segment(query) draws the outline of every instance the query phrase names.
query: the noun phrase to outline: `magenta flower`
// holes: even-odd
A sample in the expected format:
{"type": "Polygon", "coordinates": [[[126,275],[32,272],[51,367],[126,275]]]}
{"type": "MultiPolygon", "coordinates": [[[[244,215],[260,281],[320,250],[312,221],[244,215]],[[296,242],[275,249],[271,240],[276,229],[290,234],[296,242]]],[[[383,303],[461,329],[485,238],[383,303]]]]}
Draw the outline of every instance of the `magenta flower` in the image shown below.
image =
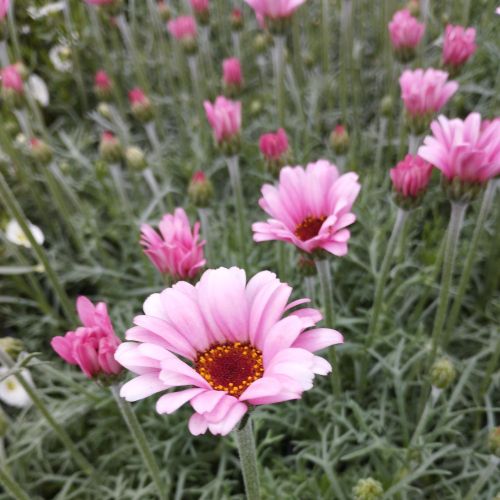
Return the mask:
{"type": "Polygon", "coordinates": [[[298,7],[299,7],[307,0],[244,0],[255,12],[258,17],[262,18],[277,19],[286,18],[292,15],[298,7]]]}
{"type": "Polygon", "coordinates": [[[239,58],[234,57],[232,58],[228,58],[223,60],[223,81],[226,86],[233,87],[241,87],[243,83],[243,79],[241,66],[239,58]]]}
{"type": "Polygon", "coordinates": [[[51,345],[55,352],[66,362],[73,365],[78,365],[88,378],[94,378],[102,375],[111,376],[120,374],[122,368],[116,361],[114,357],[116,350],[121,343],[115,333],[108,314],[106,304],[101,302],[94,306],[90,300],[85,297],[81,296],[77,300],[76,305],[79,317],[83,324],[74,331],[67,332],[65,336],[56,336],[51,341],[51,345]]]}
{"type": "Polygon", "coordinates": [[[10,0],[0,0],[0,21],[2,21],[7,15],[9,10],[10,4],[10,0]]]}
{"type": "Polygon", "coordinates": [[[419,148],[418,155],[440,170],[447,180],[451,181],[456,178],[465,183],[483,183],[500,174],[500,119],[481,124],[481,116],[477,113],[471,113],[465,120],[457,119],[450,120],[442,115],[431,124],[432,136],[427,136],[424,140],[424,145],[419,148]]]}
{"type": "Polygon", "coordinates": [[[150,226],[146,224],[141,225],[141,243],[145,253],[160,272],[177,280],[194,278],[205,264],[203,248],[205,241],[199,241],[200,222],[195,222],[192,232],[188,218],[183,208],[177,208],[173,214],[165,214],[159,224],[159,234],[150,226]]]}
{"type": "Polygon", "coordinates": [[[412,117],[427,117],[440,111],[441,109],[458,89],[459,85],[454,81],[448,81],[448,73],[430,68],[426,70],[421,69],[411,70],[405,70],[399,80],[401,91],[401,96],[407,113],[412,117]]]}
{"type": "Polygon", "coordinates": [[[129,102],[132,106],[135,105],[142,105],[150,102],[149,101],[149,100],[145,93],[140,88],[136,87],[134,88],[128,92],[128,96],[129,102]]]}
{"type": "Polygon", "coordinates": [[[427,189],[432,173],[432,166],[427,162],[418,156],[408,154],[403,161],[399,162],[396,166],[390,170],[390,175],[394,189],[398,194],[405,198],[416,198],[423,194],[427,189]]]}
{"type": "Polygon", "coordinates": [[[357,174],[351,172],[340,176],[337,168],[326,160],[320,160],[315,163],[310,163],[305,170],[302,166],[281,168],[278,187],[267,184],[262,187],[262,197],[259,201],[261,208],[272,217],[266,222],[253,223],[254,238],[256,242],[279,240],[293,244],[303,251],[310,253],[321,248],[339,257],[347,253],[347,244],[351,233],[345,228],[357,220],[351,209],[360,189],[357,174]]]}
{"type": "Polygon", "coordinates": [[[16,93],[14,94],[22,95],[24,91],[24,86],[22,77],[20,73],[16,64],[12,64],[1,69],[0,73],[2,88],[5,91],[10,91],[16,93]]]}
{"type": "Polygon", "coordinates": [[[443,49],[443,64],[454,67],[458,67],[464,64],[475,52],[477,48],[475,43],[476,31],[474,28],[466,28],[459,26],[447,25],[445,31],[443,49]]]}
{"type": "Polygon", "coordinates": [[[172,20],[167,23],[167,28],[170,34],[176,39],[181,41],[184,40],[191,40],[196,38],[197,34],[197,27],[195,19],[191,16],[180,16],[172,20]]]}
{"type": "Polygon", "coordinates": [[[94,85],[95,87],[105,91],[110,90],[112,86],[112,82],[110,77],[108,75],[104,70],[98,70],[95,75],[94,80],[94,85]]]}
{"type": "Polygon", "coordinates": [[[310,329],[322,318],[318,310],[305,308],[289,312],[292,308],[309,301],[305,298],[288,303],[293,288],[279,281],[270,271],[260,272],[247,282],[245,270],[233,267],[206,271],[195,286],[182,282],[150,296],[144,303],[144,314],[133,319],[136,326],[126,332],[127,342],[121,345],[115,355],[116,360],[138,376],[123,386],[120,395],[129,401],[136,401],[169,389],[182,389],[160,396],[156,406],[158,413],[170,414],[189,401],[194,411],[189,422],[189,429],[193,435],[203,434],[208,430],[213,434],[226,435],[236,426],[251,405],[271,404],[300,398],[303,392],[312,388],[315,374],[326,375],[331,371],[330,363],[312,353],[326,347],[344,342],[340,332],[326,328],[310,329]]]}
{"type": "Polygon", "coordinates": [[[396,51],[414,50],[421,41],[425,31],[425,25],[412,16],[408,9],[403,9],[396,12],[393,17],[388,26],[391,42],[396,51]]]}
{"type": "Polygon", "coordinates": [[[198,14],[205,14],[209,9],[209,0],[190,0],[191,6],[194,12],[198,14]]]}
{"type": "Polygon", "coordinates": [[[281,128],[275,133],[272,132],[261,135],[259,139],[259,148],[263,156],[269,161],[278,161],[287,154],[289,146],[287,134],[283,128],[281,128]]]}
{"type": "Polygon", "coordinates": [[[204,101],[204,107],[208,121],[213,130],[216,141],[220,144],[224,142],[229,141],[238,137],[241,129],[241,102],[237,101],[232,101],[222,96],[218,96],[213,104],[208,101],[204,101]]]}

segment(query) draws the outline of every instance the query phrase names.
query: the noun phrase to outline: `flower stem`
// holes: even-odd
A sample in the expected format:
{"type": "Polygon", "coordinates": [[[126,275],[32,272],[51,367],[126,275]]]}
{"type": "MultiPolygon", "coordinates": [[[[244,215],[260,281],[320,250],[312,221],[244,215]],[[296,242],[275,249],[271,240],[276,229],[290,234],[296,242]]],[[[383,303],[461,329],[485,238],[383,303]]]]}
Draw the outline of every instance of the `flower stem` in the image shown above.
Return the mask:
{"type": "Polygon", "coordinates": [[[4,466],[0,466],[0,484],[2,484],[7,492],[16,500],[30,500],[29,496],[22,488],[10,475],[5,469],[4,466]]]}
{"type": "Polygon", "coordinates": [[[228,168],[233,191],[238,222],[238,232],[240,256],[240,263],[242,267],[246,268],[247,263],[246,248],[246,231],[247,225],[245,212],[242,186],[239,165],[239,160],[238,156],[225,157],[228,168]]]}
{"type": "Polygon", "coordinates": [[[443,267],[441,281],[441,285],[437,309],[432,332],[432,344],[430,357],[428,365],[430,367],[434,363],[438,348],[442,344],[443,328],[447,311],[456,253],[459,237],[467,207],[467,203],[460,203],[452,202],[451,211],[451,215],[447,233],[444,254],[443,267]]]}
{"type": "Polygon", "coordinates": [[[373,307],[371,314],[368,332],[368,345],[372,346],[376,339],[379,329],[379,318],[383,302],[383,297],[388,274],[395,250],[401,234],[405,225],[408,215],[407,211],[398,208],[395,221],[389,241],[387,245],[386,250],[378,276],[375,291],[373,307]]]}
{"type": "Polygon", "coordinates": [[[259,477],[257,463],[257,456],[251,418],[246,416],[240,426],[235,430],[235,436],[238,449],[247,500],[260,500],[260,494],[259,477]]]}
{"type": "Polygon", "coordinates": [[[111,391],[123,418],[131,434],[140,453],[145,465],[149,472],[157,490],[159,498],[163,499],[166,495],[166,491],[162,482],[159,468],[152,452],[150,448],[146,437],[134,412],[129,403],[119,396],[119,387],[113,384],[111,391]]]}
{"type": "Polygon", "coordinates": [[[275,79],[276,107],[276,111],[278,123],[278,126],[284,126],[285,119],[284,96],[285,57],[285,39],[284,35],[277,35],[274,37],[273,56],[273,60],[275,79]]]}
{"type": "Polygon", "coordinates": [[[427,400],[426,404],[418,422],[414,432],[410,441],[410,447],[417,445],[417,441],[425,428],[426,424],[427,424],[430,411],[432,410],[440,395],[442,391],[437,388],[433,388],[427,400]]]}
{"type": "Polygon", "coordinates": [[[58,297],[62,308],[67,319],[72,323],[75,318],[74,309],[62,285],[53,269],[43,248],[37,242],[31,232],[29,227],[29,223],[25,215],[8,185],[3,175],[0,172],[0,194],[4,204],[12,217],[16,219],[27,238],[37,258],[43,266],[45,271],[54,291],[58,297]]]}
{"type": "Polygon", "coordinates": [[[0,40],[0,64],[3,68],[4,67],[9,65],[9,58],[7,48],[7,42],[4,40],[0,40]]]}
{"type": "Polygon", "coordinates": [[[328,75],[329,71],[329,61],[330,33],[331,27],[329,7],[330,0],[322,0],[321,7],[321,26],[322,48],[322,67],[324,75],[328,75]]]}
{"type": "Polygon", "coordinates": [[[206,208],[199,208],[198,211],[199,216],[201,225],[201,235],[206,241],[204,249],[207,262],[207,267],[214,267],[214,263],[212,259],[212,238],[210,238],[210,223],[209,219],[210,215],[210,209],[206,208]]]}
{"type": "MultiPolygon", "coordinates": [[[[323,305],[325,325],[329,328],[333,328],[334,319],[333,308],[332,280],[330,266],[330,261],[326,259],[315,260],[315,262],[319,278],[321,290],[323,297],[323,305]]],[[[334,374],[332,378],[333,382],[333,387],[336,397],[340,397],[341,393],[341,381],[336,352],[334,349],[330,349],[330,361],[333,367],[334,374]]]]}
{"type": "Polygon", "coordinates": [[[486,218],[491,208],[494,199],[497,183],[495,180],[490,180],[484,193],[478,217],[475,226],[472,238],[459,282],[457,292],[450,312],[444,339],[443,343],[446,347],[450,339],[454,329],[461,309],[464,296],[469,283],[475,256],[480,238],[483,231],[486,218]]]}
{"type": "MultiPolygon", "coordinates": [[[[80,453],[70,437],[63,427],[56,421],[38,394],[36,388],[26,381],[21,372],[16,372],[15,376],[37,409],[53,430],[81,469],[86,475],[91,475],[95,472],[93,467],[87,459],[80,453]]],[[[15,367],[15,363],[3,349],[0,349],[0,362],[9,369],[15,367]]]]}
{"type": "Polygon", "coordinates": [[[408,146],[409,154],[414,155],[416,155],[420,142],[420,138],[419,136],[412,133],[411,132],[408,136],[408,146]]]}
{"type": "Polygon", "coordinates": [[[286,261],[286,249],[285,245],[281,242],[276,242],[275,246],[278,276],[281,281],[286,281],[286,268],[287,270],[286,261]]]}

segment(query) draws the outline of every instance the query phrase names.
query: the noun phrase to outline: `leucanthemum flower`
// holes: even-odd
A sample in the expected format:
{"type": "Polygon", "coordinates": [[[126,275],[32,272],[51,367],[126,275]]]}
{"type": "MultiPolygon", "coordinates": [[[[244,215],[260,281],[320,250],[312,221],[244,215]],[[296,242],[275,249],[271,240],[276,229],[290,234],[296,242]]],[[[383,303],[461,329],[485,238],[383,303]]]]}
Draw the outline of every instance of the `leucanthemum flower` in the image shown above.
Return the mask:
{"type": "MultiPolygon", "coordinates": [[[[26,248],[31,248],[31,244],[19,224],[16,220],[12,219],[7,225],[5,231],[5,235],[7,240],[17,245],[22,246],[26,248]]],[[[41,246],[44,242],[44,235],[40,228],[30,223],[29,228],[36,242],[41,246]]]]}
{"type": "MultiPolygon", "coordinates": [[[[0,400],[11,406],[19,408],[25,408],[31,405],[32,402],[25,390],[14,375],[10,375],[0,381],[0,400]]],[[[24,379],[31,385],[33,385],[33,383],[30,372],[26,369],[22,369],[21,373],[24,379]]],[[[0,379],[8,372],[8,368],[0,366],[0,379]]]]}
{"type": "Polygon", "coordinates": [[[206,271],[195,286],[184,281],[151,296],[144,302],[144,314],[134,318],[135,326],[126,333],[127,341],[116,350],[115,359],[138,376],[121,387],[121,396],[129,401],[136,401],[170,389],[179,389],[162,395],[155,406],[159,414],[171,414],[189,401],[194,411],[189,423],[189,429],[195,435],[203,434],[208,430],[214,434],[226,435],[235,427],[251,405],[271,404],[300,398],[303,392],[312,388],[315,374],[326,375],[332,370],[327,360],[313,354],[320,349],[343,342],[342,334],[334,330],[323,328],[309,329],[322,319],[318,310],[307,308],[293,309],[309,300],[303,299],[288,303],[293,288],[279,281],[270,271],[260,272],[247,282],[245,270],[234,267],[206,271]]]}

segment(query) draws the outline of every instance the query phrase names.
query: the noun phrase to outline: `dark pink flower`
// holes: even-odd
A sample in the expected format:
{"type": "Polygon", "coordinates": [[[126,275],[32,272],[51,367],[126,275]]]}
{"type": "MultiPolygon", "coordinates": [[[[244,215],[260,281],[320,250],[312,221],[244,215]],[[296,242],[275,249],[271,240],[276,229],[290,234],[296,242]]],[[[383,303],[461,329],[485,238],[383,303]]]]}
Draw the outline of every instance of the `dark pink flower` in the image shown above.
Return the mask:
{"type": "Polygon", "coordinates": [[[281,159],[288,151],[289,145],[287,135],[284,129],[280,128],[276,133],[267,133],[262,135],[259,140],[259,148],[263,156],[269,161],[281,159]]]}
{"type": "Polygon", "coordinates": [[[0,0],[0,21],[2,21],[7,15],[9,10],[10,4],[10,0],[0,0]]]}
{"type": "Polygon", "coordinates": [[[88,378],[92,378],[102,375],[118,375],[123,369],[114,358],[114,354],[121,342],[114,332],[107,310],[106,303],[100,302],[95,306],[86,297],[80,296],[77,301],[77,309],[79,317],[83,325],[75,330],[67,332],[65,336],[57,336],[52,339],[51,345],[58,355],[68,363],[74,365],[78,365],[88,378]]]}
{"type": "Polygon", "coordinates": [[[108,91],[111,89],[112,85],[112,80],[104,70],[100,70],[96,72],[94,79],[94,84],[95,88],[96,88],[103,91],[108,91]]]}
{"type": "Polygon", "coordinates": [[[229,141],[239,135],[241,127],[241,102],[229,100],[223,96],[218,96],[214,103],[207,101],[203,102],[208,122],[212,128],[216,140],[219,144],[225,141],[229,141]]]}
{"type": "Polygon", "coordinates": [[[191,16],[180,16],[172,20],[167,23],[167,28],[169,32],[175,39],[179,40],[192,39],[196,38],[197,34],[197,28],[195,19],[191,16]]]}
{"type": "Polygon", "coordinates": [[[475,41],[476,35],[476,30],[473,28],[466,28],[459,26],[447,25],[445,31],[443,47],[443,63],[450,66],[457,67],[465,63],[475,52],[477,48],[475,41]]]}
{"type": "Polygon", "coordinates": [[[420,42],[423,36],[425,29],[425,25],[412,16],[408,9],[403,9],[396,12],[393,17],[388,26],[389,28],[390,38],[393,46],[397,51],[407,49],[414,49],[420,42]]]}
{"type": "Polygon", "coordinates": [[[396,166],[390,170],[390,175],[393,185],[395,191],[404,197],[416,198],[425,192],[428,186],[432,173],[432,166],[427,162],[418,156],[408,154],[403,161],[399,162],[396,166]]]}
{"type": "Polygon", "coordinates": [[[206,13],[209,9],[209,0],[190,0],[191,5],[194,12],[198,14],[202,14],[206,13]]]}
{"type": "Polygon", "coordinates": [[[232,58],[224,59],[223,64],[223,80],[225,85],[229,86],[240,87],[243,83],[242,71],[240,62],[238,58],[234,57],[232,58]]]}
{"type": "Polygon", "coordinates": [[[0,73],[2,88],[5,90],[12,91],[17,94],[23,94],[24,90],[24,86],[22,77],[20,73],[16,64],[12,64],[1,69],[0,73]]]}

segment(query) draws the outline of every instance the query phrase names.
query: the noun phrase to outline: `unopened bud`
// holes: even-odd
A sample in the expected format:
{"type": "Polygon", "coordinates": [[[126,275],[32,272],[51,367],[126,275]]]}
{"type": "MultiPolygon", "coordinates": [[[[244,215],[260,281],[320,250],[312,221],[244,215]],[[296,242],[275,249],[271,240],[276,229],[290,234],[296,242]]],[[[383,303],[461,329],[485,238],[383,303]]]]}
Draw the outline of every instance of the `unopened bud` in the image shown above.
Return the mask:
{"type": "Polygon", "coordinates": [[[45,165],[50,163],[53,156],[53,152],[51,147],[46,143],[42,140],[37,138],[32,138],[30,141],[30,151],[32,156],[34,160],[41,164],[45,165]]]}
{"type": "Polygon", "coordinates": [[[493,455],[500,458],[500,427],[494,427],[490,432],[488,438],[488,445],[489,449],[493,455]]]}
{"type": "Polygon", "coordinates": [[[430,371],[432,385],[440,389],[446,389],[449,385],[453,383],[456,373],[455,369],[451,361],[447,358],[442,358],[437,360],[431,368],[431,373],[430,371]]]}
{"type": "Polygon", "coordinates": [[[129,92],[128,96],[132,114],[139,121],[143,123],[149,122],[153,117],[153,108],[150,100],[148,96],[139,88],[134,88],[129,92]]]}
{"type": "Polygon", "coordinates": [[[212,183],[202,171],[194,172],[188,187],[188,196],[191,201],[196,207],[203,208],[209,205],[213,197],[214,191],[212,183]]]}
{"type": "Polygon", "coordinates": [[[172,16],[172,12],[170,8],[164,0],[158,0],[157,5],[158,12],[162,21],[166,22],[170,20],[172,16]]]}
{"type": "Polygon", "coordinates": [[[365,479],[360,479],[354,487],[353,490],[353,496],[354,500],[379,500],[384,495],[384,490],[382,484],[378,481],[370,477],[365,479]]]}
{"type": "Polygon", "coordinates": [[[253,45],[256,52],[259,53],[263,53],[267,49],[268,43],[268,39],[264,34],[260,33],[255,36],[255,37],[253,41],[253,45]]]}
{"type": "Polygon", "coordinates": [[[348,151],[350,142],[348,133],[344,125],[337,125],[332,132],[330,138],[331,145],[334,151],[338,155],[345,155],[348,151]]]}
{"type": "Polygon", "coordinates": [[[17,359],[18,355],[23,351],[24,347],[23,342],[19,339],[7,336],[8,337],[0,337],[0,349],[2,350],[14,359],[17,359]]]}
{"type": "Polygon", "coordinates": [[[17,70],[23,81],[27,80],[30,74],[29,70],[26,65],[23,62],[19,61],[15,63],[14,64],[14,65],[17,70]]]}
{"type": "Polygon", "coordinates": [[[99,70],[96,74],[94,80],[94,91],[98,99],[102,101],[107,101],[111,99],[113,92],[113,83],[111,79],[108,75],[104,70],[99,70]]]}
{"type": "Polygon", "coordinates": [[[231,24],[231,26],[234,31],[238,31],[242,30],[243,26],[243,15],[241,10],[236,8],[234,8],[231,12],[230,18],[231,24]]]}
{"type": "Polygon", "coordinates": [[[100,143],[99,148],[99,152],[102,159],[103,160],[108,163],[116,163],[120,161],[123,153],[122,146],[119,140],[113,133],[107,131],[102,134],[100,143]]]}
{"type": "Polygon", "coordinates": [[[386,117],[390,117],[392,115],[393,111],[393,100],[391,96],[387,95],[382,98],[382,99],[380,103],[380,111],[382,115],[386,117]]]}
{"type": "Polygon", "coordinates": [[[112,114],[110,106],[106,103],[104,102],[100,102],[97,109],[100,115],[105,118],[109,120],[112,118],[112,114]]]}
{"type": "Polygon", "coordinates": [[[415,17],[419,17],[420,13],[420,0],[409,0],[406,5],[406,7],[409,11],[412,16],[415,17]]]}
{"type": "Polygon", "coordinates": [[[132,169],[137,170],[144,170],[147,166],[147,164],[144,153],[139,147],[134,146],[130,146],[126,148],[125,154],[125,158],[127,166],[132,169]]]}
{"type": "Polygon", "coordinates": [[[256,116],[254,115],[258,115],[262,110],[262,104],[260,100],[256,99],[255,99],[251,101],[250,106],[250,114],[256,116]]]}

